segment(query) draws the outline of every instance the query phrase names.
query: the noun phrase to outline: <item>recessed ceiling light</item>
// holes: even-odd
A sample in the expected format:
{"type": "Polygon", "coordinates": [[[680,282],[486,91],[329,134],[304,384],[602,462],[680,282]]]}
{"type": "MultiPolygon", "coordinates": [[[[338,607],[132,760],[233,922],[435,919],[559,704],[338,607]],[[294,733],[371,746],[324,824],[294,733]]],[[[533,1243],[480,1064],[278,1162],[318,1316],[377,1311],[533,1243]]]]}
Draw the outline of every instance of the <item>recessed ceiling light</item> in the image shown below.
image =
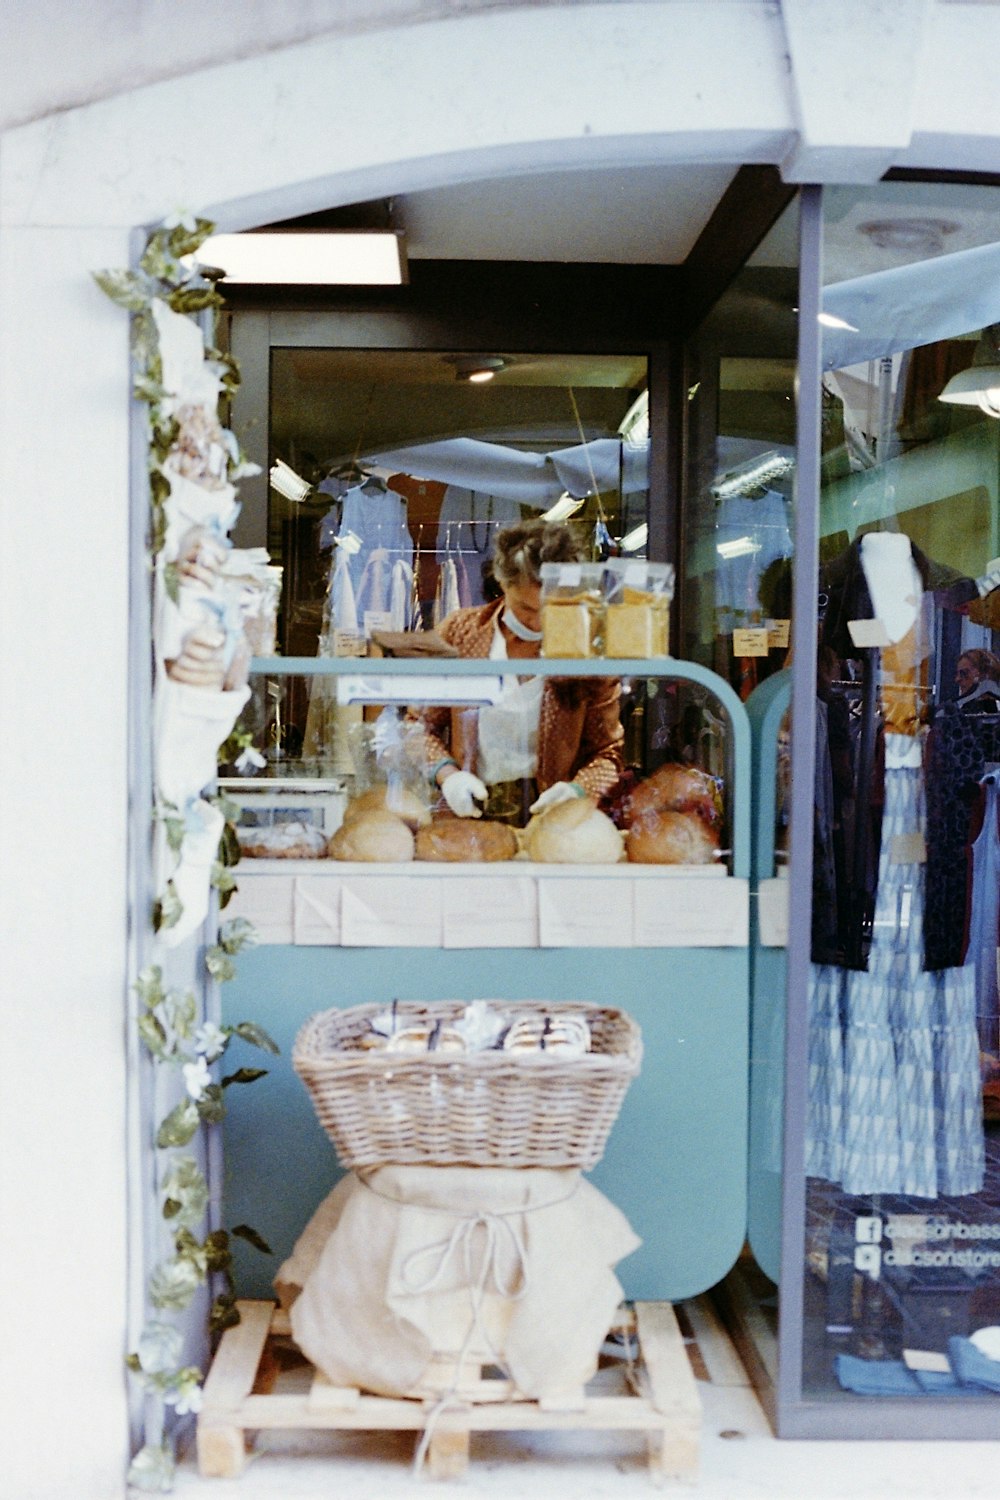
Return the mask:
{"type": "Polygon", "coordinates": [[[864,222],[858,226],[858,232],[866,236],[881,249],[922,254],[928,256],[939,254],[945,249],[945,237],[958,231],[960,225],[954,221],[935,218],[913,217],[900,217],[864,222]]]}
{"type": "Polygon", "coordinates": [[[476,356],[472,355],[447,355],[444,360],[455,367],[455,378],[460,381],[479,384],[488,382],[507,367],[508,361],[502,357],[489,355],[476,356]]]}

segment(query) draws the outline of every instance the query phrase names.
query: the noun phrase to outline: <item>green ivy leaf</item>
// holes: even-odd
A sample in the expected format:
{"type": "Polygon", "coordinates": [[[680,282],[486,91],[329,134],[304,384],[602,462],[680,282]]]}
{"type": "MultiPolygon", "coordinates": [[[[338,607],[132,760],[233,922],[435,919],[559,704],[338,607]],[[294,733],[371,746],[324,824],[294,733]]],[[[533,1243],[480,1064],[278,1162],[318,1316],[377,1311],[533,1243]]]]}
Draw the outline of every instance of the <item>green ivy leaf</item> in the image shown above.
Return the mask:
{"type": "Polygon", "coordinates": [[[203,1278],[194,1262],[185,1256],[162,1262],[152,1271],[149,1281],[149,1294],[152,1304],[157,1308],[181,1311],[189,1305],[203,1278]]]}
{"type": "Polygon", "coordinates": [[[173,1457],[168,1448],[162,1445],[147,1444],[137,1453],[128,1470],[127,1482],[141,1491],[168,1493],[174,1488],[175,1468],[173,1457]]]}
{"type": "Polygon", "coordinates": [[[205,1246],[200,1243],[188,1229],[182,1227],[175,1240],[175,1246],[179,1259],[188,1262],[196,1271],[199,1281],[203,1281],[208,1274],[210,1258],[205,1246]]]}
{"type": "Polygon", "coordinates": [[[134,986],[135,991],[142,1002],[152,1009],[161,1002],[164,996],[161,967],[155,965],[144,968],[137,977],[134,986]]]}
{"type": "Polygon", "coordinates": [[[201,1119],[207,1123],[214,1124],[220,1123],[225,1116],[225,1106],[221,1087],[216,1084],[211,1084],[205,1090],[194,1106],[201,1119]]]}
{"type": "Polygon", "coordinates": [[[189,1227],[200,1221],[208,1207],[209,1193],[206,1180],[195,1159],[189,1155],[174,1159],[162,1183],[162,1190],[165,1195],[163,1217],[173,1220],[183,1227],[189,1227]]]}
{"type": "Polygon", "coordinates": [[[177,257],[193,254],[215,230],[214,221],[196,216],[194,230],[187,228],[182,224],[175,226],[169,233],[168,245],[171,252],[177,257]]]}
{"type": "Polygon", "coordinates": [[[235,965],[227,953],[222,947],[217,945],[207,950],[205,954],[205,966],[212,978],[221,984],[230,981],[236,977],[237,970],[235,965]]]}
{"type": "Polygon", "coordinates": [[[205,287],[187,287],[174,290],[166,299],[169,306],[174,312],[187,314],[201,311],[210,307],[223,307],[224,298],[211,286],[205,287]]]}
{"type": "Polygon", "coordinates": [[[154,930],[158,932],[175,926],[183,913],[183,906],[172,880],[167,882],[164,893],[153,905],[152,919],[154,930]]]}
{"type": "Polygon", "coordinates": [[[120,269],[106,269],[92,273],[94,280],[103,292],[118,305],[132,312],[139,312],[147,309],[155,294],[155,288],[148,276],[135,271],[120,269]]]}
{"type": "Polygon", "coordinates": [[[238,804],[224,792],[220,792],[211,795],[206,799],[221,813],[226,822],[235,823],[239,820],[241,810],[238,804]]]}
{"type": "Polygon", "coordinates": [[[235,1304],[236,1300],[235,1293],[222,1293],[215,1298],[210,1311],[208,1323],[209,1331],[214,1334],[218,1334],[239,1324],[241,1320],[239,1312],[235,1304]]]}
{"type": "Polygon", "coordinates": [[[129,1357],[129,1367],[151,1375],[169,1372],[177,1366],[183,1351],[183,1337],[179,1328],[162,1320],[150,1320],[143,1328],[139,1338],[137,1352],[129,1357]]]}
{"type": "Polygon", "coordinates": [[[208,1267],[211,1271],[220,1272],[228,1272],[231,1266],[232,1260],[228,1232],[224,1230],[217,1230],[210,1233],[205,1239],[203,1248],[206,1254],[208,1267]]]}
{"type": "Polygon", "coordinates": [[[167,1043],[167,1034],[162,1024],[156,1015],[151,1011],[147,1011],[138,1018],[137,1029],[141,1039],[149,1052],[155,1057],[163,1061],[167,1061],[170,1055],[167,1043]]]}
{"type": "Polygon", "coordinates": [[[148,549],[152,558],[156,557],[165,545],[168,527],[167,517],[164,505],[153,502],[150,514],[150,530],[148,542],[148,549]]]}
{"type": "Polygon", "coordinates": [[[181,852],[183,844],[186,828],[184,819],[177,817],[168,817],[163,820],[168,847],[176,854],[181,852]]]}
{"type": "Polygon", "coordinates": [[[163,998],[162,1009],[165,1021],[180,1039],[187,1040],[192,1036],[197,1018],[197,1002],[193,991],[180,992],[172,990],[163,998]]]}
{"type": "Polygon", "coordinates": [[[218,860],[212,865],[211,883],[221,894],[230,893],[236,888],[236,881],[230,870],[218,860]]]}
{"type": "Polygon", "coordinates": [[[246,948],[257,944],[257,935],[253,923],[244,917],[237,917],[221,925],[219,933],[219,944],[227,954],[234,955],[246,948]]]}
{"type": "Polygon", "coordinates": [[[154,503],[166,503],[171,493],[169,481],[164,473],[158,468],[149,470],[149,481],[154,503]]]}
{"type": "Polygon", "coordinates": [[[272,1255],[273,1251],[260,1234],[250,1226],[245,1223],[232,1227],[231,1234],[245,1240],[263,1254],[272,1255]]]}
{"type": "Polygon", "coordinates": [[[235,827],[228,822],[224,827],[220,838],[219,855],[220,862],[228,867],[232,867],[239,863],[241,858],[241,851],[235,827]]]}
{"type": "Polygon", "coordinates": [[[233,1084],[249,1084],[266,1075],[269,1070],[249,1067],[241,1067],[233,1073],[224,1077],[220,1082],[223,1089],[233,1084]]]}
{"type": "Polygon", "coordinates": [[[265,1051],[275,1055],[279,1054],[280,1049],[263,1027],[251,1021],[243,1021],[233,1028],[235,1034],[251,1044],[265,1051]]]}
{"type": "Polygon", "coordinates": [[[189,1142],[197,1129],[199,1121],[199,1111],[194,1101],[190,1099],[184,1099],[173,1108],[160,1125],[156,1138],[156,1145],[162,1149],[181,1147],[189,1142]]]}
{"type": "Polygon", "coordinates": [[[133,381],[133,393],[137,399],[154,404],[161,402],[171,394],[157,381],[146,374],[139,374],[133,381]]]}

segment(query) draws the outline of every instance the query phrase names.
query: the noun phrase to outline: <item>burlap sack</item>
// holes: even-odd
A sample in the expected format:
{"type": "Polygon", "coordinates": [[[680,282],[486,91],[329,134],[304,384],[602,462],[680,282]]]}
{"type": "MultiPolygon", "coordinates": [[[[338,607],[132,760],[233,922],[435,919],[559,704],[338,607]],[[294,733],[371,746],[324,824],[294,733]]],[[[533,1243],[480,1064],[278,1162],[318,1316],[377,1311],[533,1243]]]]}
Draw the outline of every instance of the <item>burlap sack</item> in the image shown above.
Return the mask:
{"type": "Polygon", "coordinates": [[[336,1385],[357,1386],[383,1395],[418,1395],[434,1351],[499,1359],[524,1396],[551,1396],[586,1382],[596,1370],[597,1357],[622,1292],[611,1268],[640,1244],[622,1214],[576,1169],[505,1169],[457,1167],[386,1166],[344,1178],[318,1209],[274,1281],[283,1304],[290,1307],[292,1332],[301,1350],[336,1385]]]}

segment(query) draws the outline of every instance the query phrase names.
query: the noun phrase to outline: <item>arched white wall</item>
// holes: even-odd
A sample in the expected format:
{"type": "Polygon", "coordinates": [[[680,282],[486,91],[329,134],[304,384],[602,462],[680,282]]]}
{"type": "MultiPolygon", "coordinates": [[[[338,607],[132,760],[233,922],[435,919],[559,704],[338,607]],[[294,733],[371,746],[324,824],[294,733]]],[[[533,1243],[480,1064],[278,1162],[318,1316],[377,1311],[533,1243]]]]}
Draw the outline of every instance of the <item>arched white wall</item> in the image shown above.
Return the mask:
{"type": "MultiPolygon", "coordinates": [[[[145,653],[145,641],[128,641],[129,398],[126,319],[90,283],[91,268],[127,264],[131,226],[154,222],[180,205],[213,212],[227,229],[351,200],[521,169],[649,161],[787,161],[789,172],[877,174],[893,159],[950,164],[967,149],[971,165],[999,167],[993,69],[1000,19],[989,7],[925,4],[923,0],[845,0],[856,14],[849,49],[865,49],[865,13],[902,28],[910,12],[929,28],[904,70],[889,70],[879,103],[906,101],[907,130],[852,107],[836,47],[824,63],[821,0],[784,0],[803,23],[794,37],[771,0],[675,0],[495,10],[304,44],[152,85],[26,125],[0,138],[0,635],[0,774],[7,797],[3,820],[3,1060],[0,1072],[0,1195],[5,1298],[4,1491],[23,1500],[111,1500],[122,1493],[125,1458],[126,1156],[124,1005],[126,984],[127,676],[129,650],[145,653]]],[[[879,89],[871,69],[857,85],[866,109],[879,89]]]]}

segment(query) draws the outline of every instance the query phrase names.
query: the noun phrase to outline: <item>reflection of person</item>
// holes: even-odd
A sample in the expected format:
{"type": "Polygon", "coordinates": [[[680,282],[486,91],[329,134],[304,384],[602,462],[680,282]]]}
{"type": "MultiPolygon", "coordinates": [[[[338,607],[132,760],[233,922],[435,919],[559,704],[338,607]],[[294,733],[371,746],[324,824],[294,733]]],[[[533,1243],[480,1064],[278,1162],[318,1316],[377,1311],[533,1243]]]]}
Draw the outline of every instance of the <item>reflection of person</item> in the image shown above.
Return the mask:
{"type": "Polygon", "coordinates": [[[983,711],[993,711],[1000,703],[1000,660],[992,652],[977,648],[972,648],[960,654],[956,667],[955,680],[958,687],[958,701],[960,708],[969,708],[974,704],[983,711]]]}
{"type": "MultiPolygon", "coordinates": [[[[476,711],[440,707],[419,711],[427,730],[426,756],[430,774],[452,812],[461,817],[497,817],[516,822],[526,821],[526,813],[580,795],[598,796],[616,782],[622,768],[618,681],[610,678],[551,679],[507,677],[501,702],[476,711]]],[[[540,570],[542,563],[580,561],[580,550],[570,529],[557,524],[532,521],[498,533],[492,569],[502,594],[484,605],[455,611],[439,625],[439,633],[462,657],[537,658],[541,643],[540,570]]]]}

